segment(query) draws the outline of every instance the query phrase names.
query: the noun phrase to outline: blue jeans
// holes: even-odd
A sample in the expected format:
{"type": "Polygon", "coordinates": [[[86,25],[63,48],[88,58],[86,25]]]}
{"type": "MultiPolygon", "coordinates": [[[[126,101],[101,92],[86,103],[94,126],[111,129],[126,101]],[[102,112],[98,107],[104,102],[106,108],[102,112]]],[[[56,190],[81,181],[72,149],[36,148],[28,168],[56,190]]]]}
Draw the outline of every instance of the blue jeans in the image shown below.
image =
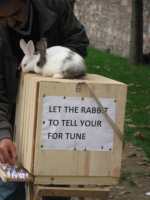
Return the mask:
{"type": "Polygon", "coordinates": [[[24,184],[20,183],[5,183],[0,180],[0,200],[24,200],[25,198],[25,193],[24,184]]]}
{"type": "MultiPolygon", "coordinates": [[[[25,190],[24,183],[5,183],[0,180],[0,200],[25,200],[25,190]]],[[[47,197],[43,198],[43,200],[70,200],[70,198],[68,197],[47,197]]]]}

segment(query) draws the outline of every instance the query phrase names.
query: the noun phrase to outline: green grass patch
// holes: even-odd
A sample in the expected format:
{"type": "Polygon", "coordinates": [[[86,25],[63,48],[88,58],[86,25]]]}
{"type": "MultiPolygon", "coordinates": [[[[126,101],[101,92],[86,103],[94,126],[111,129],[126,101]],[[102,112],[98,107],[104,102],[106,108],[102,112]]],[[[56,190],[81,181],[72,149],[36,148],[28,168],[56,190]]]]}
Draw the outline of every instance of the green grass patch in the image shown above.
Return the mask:
{"type": "Polygon", "coordinates": [[[126,111],[125,126],[125,137],[126,141],[130,141],[135,144],[143,148],[148,157],[150,158],[150,66],[142,65],[133,65],[129,64],[127,59],[114,55],[91,48],[88,51],[88,58],[87,56],[86,61],[88,68],[88,73],[93,73],[102,75],[128,84],[128,95],[126,111]],[[142,138],[136,136],[139,134],[142,138]]]}

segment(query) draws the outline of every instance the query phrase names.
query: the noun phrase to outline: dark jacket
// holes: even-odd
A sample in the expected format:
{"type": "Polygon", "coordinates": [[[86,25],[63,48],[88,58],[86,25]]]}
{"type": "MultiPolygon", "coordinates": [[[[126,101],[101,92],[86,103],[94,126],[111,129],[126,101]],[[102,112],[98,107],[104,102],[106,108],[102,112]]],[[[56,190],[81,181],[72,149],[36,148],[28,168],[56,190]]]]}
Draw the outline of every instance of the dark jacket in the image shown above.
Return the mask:
{"type": "Polygon", "coordinates": [[[35,42],[42,37],[46,37],[48,42],[48,47],[56,45],[60,45],[68,47],[77,52],[84,57],[86,54],[86,49],[89,42],[85,32],[84,28],[76,18],[73,13],[71,5],[69,0],[32,0],[32,12],[30,12],[28,21],[27,21],[24,29],[16,30],[11,29],[13,28],[0,26],[0,139],[10,137],[10,133],[13,133],[11,120],[13,111],[16,99],[17,88],[18,82],[18,74],[17,67],[23,56],[22,52],[19,48],[19,42],[20,38],[31,39],[35,42]]]}

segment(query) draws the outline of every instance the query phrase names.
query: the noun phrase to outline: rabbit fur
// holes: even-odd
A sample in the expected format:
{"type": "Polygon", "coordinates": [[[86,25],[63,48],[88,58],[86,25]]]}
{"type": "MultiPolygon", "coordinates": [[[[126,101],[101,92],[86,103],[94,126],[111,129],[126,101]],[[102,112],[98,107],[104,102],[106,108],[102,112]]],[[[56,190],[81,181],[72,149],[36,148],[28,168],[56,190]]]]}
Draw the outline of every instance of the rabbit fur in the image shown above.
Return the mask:
{"type": "Polygon", "coordinates": [[[84,60],[80,55],[73,51],[68,48],[61,46],[55,46],[48,48],[47,47],[47,43],[45,39],[45,37],[38,42],[36,44],[36,48],[34,45],[33,41],[31,40],[26,43],[24,39],[20,39],[20,47],[25,55],[24,56],[21,62],[21,67],[23,72],[27,73],[28,72],[34,72],[42,75],[47,77],[62,78],[78,78],[84,76],[85,74],[86,69],[84,60]]]}

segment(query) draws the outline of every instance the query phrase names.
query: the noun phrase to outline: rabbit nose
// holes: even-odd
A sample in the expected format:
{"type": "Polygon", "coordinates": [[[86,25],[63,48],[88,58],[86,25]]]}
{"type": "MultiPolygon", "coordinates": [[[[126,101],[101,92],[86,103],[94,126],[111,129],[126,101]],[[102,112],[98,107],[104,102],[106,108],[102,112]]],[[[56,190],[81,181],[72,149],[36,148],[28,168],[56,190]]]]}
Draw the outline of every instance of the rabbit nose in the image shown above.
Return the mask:
{"type": "Polygon", "coordinates": [[[17,69],[20,70],[21,68],[21,62],[20,62],[17,69]]]}
{"type": "Polygon", "coordinates": [[[19,65],[17,69],[20,70],[21,69],[21,65],[19,65]]]}

